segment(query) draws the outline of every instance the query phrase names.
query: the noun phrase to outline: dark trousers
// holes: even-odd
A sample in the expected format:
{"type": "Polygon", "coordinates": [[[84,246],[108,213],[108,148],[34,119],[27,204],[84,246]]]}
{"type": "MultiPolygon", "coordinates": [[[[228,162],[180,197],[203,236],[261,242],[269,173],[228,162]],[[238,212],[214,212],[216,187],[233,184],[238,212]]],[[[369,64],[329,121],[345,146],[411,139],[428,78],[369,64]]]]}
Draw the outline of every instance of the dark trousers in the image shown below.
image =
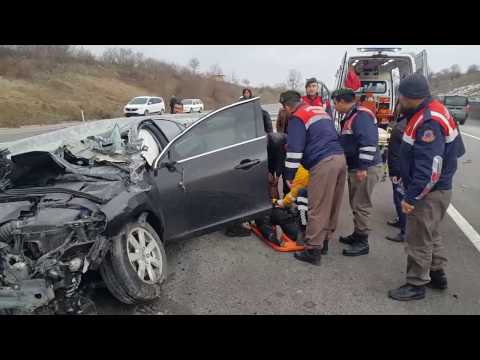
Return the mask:
{"type": "Polygon", "coordinates": [[[393,183],[393,179],[392,181],[393,195],[393,199],[395,206],[400,225],[401,233],[405,234],[406,219],[406,215],[403,212],[401,207],[401,203],[404,197],[402,187],[398,184],[393,183]]]}

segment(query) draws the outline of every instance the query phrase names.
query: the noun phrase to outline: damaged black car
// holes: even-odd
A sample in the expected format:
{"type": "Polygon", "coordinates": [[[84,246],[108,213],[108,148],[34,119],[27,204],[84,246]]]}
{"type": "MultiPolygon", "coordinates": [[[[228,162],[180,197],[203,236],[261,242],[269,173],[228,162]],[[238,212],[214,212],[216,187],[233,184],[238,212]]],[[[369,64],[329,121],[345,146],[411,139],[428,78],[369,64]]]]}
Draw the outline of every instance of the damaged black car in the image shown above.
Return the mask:
{"type": "Polygon", "coordinates": [[[233,104],[205,115],[188,126],[176,120],[154,117],[128,119],[77,126],[28,141],[10,143],[0,154],[0,311],[7,313],[85,314],[96,313],[95,304],[82,290],[83,279],[88,272],[98,272],[111,294],[124,304],[137,304],[155,299],[160,295],[161,287],[167,276],[166,242],[200,235],[217,230],[231,223],[250,220],[268,212],[271,206],[266,182],[267,166],[266,141],[259,98],[255,98],[233,104]]]}

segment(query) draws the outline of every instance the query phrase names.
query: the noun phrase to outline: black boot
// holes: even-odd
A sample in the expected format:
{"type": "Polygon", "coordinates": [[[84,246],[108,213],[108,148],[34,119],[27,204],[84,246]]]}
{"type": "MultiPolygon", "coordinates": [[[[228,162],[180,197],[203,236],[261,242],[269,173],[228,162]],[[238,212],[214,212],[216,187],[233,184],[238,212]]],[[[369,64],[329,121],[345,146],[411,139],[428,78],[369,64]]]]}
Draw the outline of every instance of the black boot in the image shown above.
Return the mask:
{"type": "Polygon", "coordinates": [[[368,235],[356,235],[355,241],[345,249],[342,252],[344,256],[356,256],[365,255],[369,253],[368,235]]]}
{"type": "Polygon", "coordinates": [[[430,274],[431,282],[426,285],[428,286],[435,289],[443,290],[447,289],[448,286],[446,274],[445,274],[444,270],[440,270],[436,271],[430,271],[430,274]]]}
{"type": "Polygon", "coordinates": [[[328,246],[329,240],[324,240],[323,245],[323,247],[321,251],[321,254],[324,255],[328,254],[328,246]]]}
{"type": "Polygon", "coordinates": [[[232,225],[228,226],[225,232],[225,235],[229,237],[246,237],[251,235],[251,234],[250,230],[243,227],[241,223],[239,223],[232,225]]]}
{"type": "Polygon", "coordinates": [[[315,249],[306,249],[302,252],[293,254],[295,255],[293,256],[298,260],[310,263],[311,264],[319,266],[321,261],[321,250],[315,249]]]}
{"type": "Polygon", "coordinates": [[[406,284],[394,290],[390,290],[388,294],[390,298],[400,301],[420,300],[425,298],[425,286],[415,286],[410,284],[406,284]]]}
{"type": "Polygon", "coordinates": [[[356,241],[357,235],[355,232],[345,237],[341,236],[339,237],[339,241],[342,243],[350,245],[354,243],[356,241]]]}

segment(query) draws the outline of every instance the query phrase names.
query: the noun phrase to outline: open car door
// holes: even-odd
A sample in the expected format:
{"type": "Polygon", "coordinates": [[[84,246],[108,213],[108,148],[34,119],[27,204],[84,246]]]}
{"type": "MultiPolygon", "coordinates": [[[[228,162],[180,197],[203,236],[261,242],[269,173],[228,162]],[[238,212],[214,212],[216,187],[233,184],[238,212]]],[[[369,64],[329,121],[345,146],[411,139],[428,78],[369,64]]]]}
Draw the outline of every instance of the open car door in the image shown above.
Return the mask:
{"type": "Polygon", "coordinates": [[[415,62],[416,72],[421,74],[425,76],[428,80],[429,75],[428,70],[427,53],[426,50],[423,50],[415,56],[415,62]]]}
{"type": "MultiPolygon", "coordinates": [[[[337,71],[336,76],[336,80],[335,89],[340,89],[343,85],[344,80],[348,71],[348,67],[347,60],[348,52],[345,52],[344,57],[343,57],[339,68],[337,71]]],[[[340,128],[341,114],[340,114],[334,109],[333,102],[332,103],[332,117],[334,121],[337,132],[340,132],[340,128]]]]}

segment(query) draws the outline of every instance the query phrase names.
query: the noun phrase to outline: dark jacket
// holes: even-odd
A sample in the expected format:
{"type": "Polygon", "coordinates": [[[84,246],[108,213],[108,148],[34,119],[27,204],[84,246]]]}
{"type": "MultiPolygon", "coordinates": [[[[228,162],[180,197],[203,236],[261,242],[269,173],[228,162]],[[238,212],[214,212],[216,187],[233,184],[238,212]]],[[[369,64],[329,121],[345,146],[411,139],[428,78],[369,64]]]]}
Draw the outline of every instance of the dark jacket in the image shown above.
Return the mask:
{"type": "Polygon", "coordinates": [[[457,169],[457,160],[463,153],[463,146],[457,124],[444,105],[430,97],[423,102],[408,119],[407,125],[404,131],[400,157],[401,167],[401,176],[405,192],[405,201],[413,205],[431,191],[452,189],[453,177],[457,169]]]}
{"type": "Polygon", "coordinates": [[[281,108],[279,111],[277,118],[276,124],[276,128],[277,132],[282,133],[287,133],[287,128],[288,116],[287,111],[281,108]]]}
{"type": "Polygon", "coordinates": [[[403,133],[407,123],[407,119],[403,118],[396,124],[391,133],[388,145],[388,161],[389,177],[401,177],[400,164],[400,151],[402,143],[402,139],[403,133]]]}
{"type": "Polygon", "coordinates": [[[262,109],[262,114],[264,126],[265,133],[272,133],[273,131],[272,121],[270,116],[268,112],[262,109]]]}
{"type": "Polygon", "coordinates": [[[285,179],[290,181],[294,179],[297,170],[301,164],[305,169],[309,170],[322,160],[329,156],[336,154],[344,154],[331,117],[320,107],[314,107],[303,104],[292,114],[288,121],[287,154],[285,164],[285,179]]]}
{"type": "Polygon", "coordinates": [[[378,146],[378,129],[376,123],[375,115],[369,110],[360,106],[355,105],[345,116],[343,122],[340,140],[344,150],[349,170],[365,170],[382,162],[381,156],[378,146]]]}

